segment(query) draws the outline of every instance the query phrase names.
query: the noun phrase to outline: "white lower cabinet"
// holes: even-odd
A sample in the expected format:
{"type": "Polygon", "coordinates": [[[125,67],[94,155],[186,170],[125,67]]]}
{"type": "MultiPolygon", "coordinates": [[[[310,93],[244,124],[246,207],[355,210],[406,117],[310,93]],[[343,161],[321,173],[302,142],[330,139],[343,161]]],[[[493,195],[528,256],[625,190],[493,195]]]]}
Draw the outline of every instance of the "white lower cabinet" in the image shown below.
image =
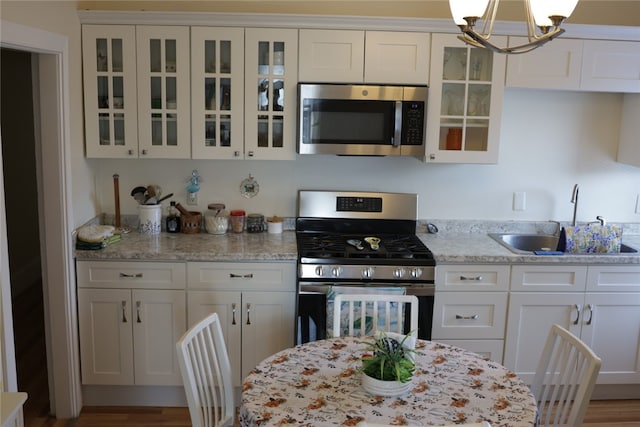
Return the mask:
{"type": "Polygon", "coordinates": [[[79,261],[77,265],[78,271],[78,304],[82,378],[82,384],[90,385],[182,385],[176,358],[175,344],[186,329],[186,306],[184,286],[184,263],[99,262],[79,261]]]}
{"type": "Polygon", "coordinates": [[[189,326],[211,313],[216,311],[220,318],[233,373],[233,386],[240,386],[249,371],[265,358],[294,344],[295,294],[295,263],[189,262],[187,271],[188,282],[187,301],[189,326]]]}
{"type": "Polygon", "coordinates": [[[484,357],[498,362],[502,362],[503,344],[507,306],[507,290],[509,279],[509,265],[438,265],[436,272],[436,290],[432,331],[432,340],[457,346],[480,354],[484,357]]]}
{"type": "Polygon", "coordinates": [[[597,384],[640,384],[640,267],[618,266],[513,266],[511,289],[521,289],[523,285],[522,278],[527,277],[527,289],[532,292],[512,292],[510,296],[506,338],[504,364],[528,382],[532,380],[551,325],[557,323],[581,338],[603,361],[597,384]],[[573,286],[572,293],[564,290],[569,286],[573,286]],[[576,283],[572,278],[581,278],[576,283]],[[554,282],[558,290],[554,293],[554,282]]]}

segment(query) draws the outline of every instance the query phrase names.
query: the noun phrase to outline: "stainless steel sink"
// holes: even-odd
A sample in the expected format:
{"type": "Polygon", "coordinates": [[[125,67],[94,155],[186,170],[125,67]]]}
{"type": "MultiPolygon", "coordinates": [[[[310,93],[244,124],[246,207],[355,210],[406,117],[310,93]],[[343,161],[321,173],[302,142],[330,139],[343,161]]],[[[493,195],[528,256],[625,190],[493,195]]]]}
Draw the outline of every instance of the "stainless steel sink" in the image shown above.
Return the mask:
{"type": "MultiPolygon", "coordinates": [[[[515,253],[522,254],[531,254],[535,251],[555,251],[558,243],[558,237],[553,235],[537,234],[523,234],[501,233],[490,233],[489,236],[496,241],[515,253]]],[[[620,254],[636,254],[639,250],[622,243],[620,254]]],[[[584,255],[617,255],[617,254],[592,253],[584,255]]]]}

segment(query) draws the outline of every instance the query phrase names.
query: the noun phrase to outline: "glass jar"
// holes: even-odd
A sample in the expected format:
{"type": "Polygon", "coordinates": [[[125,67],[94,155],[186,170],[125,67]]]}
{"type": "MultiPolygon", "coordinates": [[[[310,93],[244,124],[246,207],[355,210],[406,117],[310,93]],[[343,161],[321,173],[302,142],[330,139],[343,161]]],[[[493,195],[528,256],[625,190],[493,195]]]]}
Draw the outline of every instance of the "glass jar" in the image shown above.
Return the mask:
{"type": "Polygon", "coordinates": [[[209,210],[205,214],[205,227],[206,231],[210,234],[225,234],[227,231],[229,223],[229,217],[228,213],[224,209],[226,205],[220,204],[209,204],[208,206],[209,210]]]}
{"type": "Polygon", "coordinates": [[[175,233],[180,232],[181,221],[180,220],[180,214],[176,206],[176,201],[171,201],[167,212],[166,223],[166,231],[169,233],[175,233]]]}
{"type": "Polygon", "coordinates": [[[232,210],[230,213],[230,218],[231,228],[234,233],[243,233],[244,229],[246,214],[244,210],[232,210]]]}
{"type": "Polygon", "coordinates": [[[264,215],[260,214],[254,214],[249,214],[247,218],[247,231],[250,233],[254,233],[263,232],[265,229],[265,224],[264,215]]]}

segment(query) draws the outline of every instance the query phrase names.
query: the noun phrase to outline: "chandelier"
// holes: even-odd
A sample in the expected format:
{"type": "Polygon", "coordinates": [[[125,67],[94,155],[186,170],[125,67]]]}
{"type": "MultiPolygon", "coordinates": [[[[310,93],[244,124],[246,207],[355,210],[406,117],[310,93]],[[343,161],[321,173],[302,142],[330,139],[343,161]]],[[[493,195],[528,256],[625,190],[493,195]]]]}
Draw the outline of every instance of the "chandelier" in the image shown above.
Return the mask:
{"type": "Polygon", "coordinates": [[[525,0],[527,34],[528,42],[517,46],[505,47],[499,47],[495,45],[491,41],[496,14],[500,0],[449,0],[450,9],[455,23],[461,30],[463,34],[457,37],[467,44],[500,53],[513,54],[525,53],[537,48],[565,32],[560,26],[573,12],[578,0],[525,0]],[[476,25],[480,20],[482,24],[482,32],[476,31],[476,25]]]}

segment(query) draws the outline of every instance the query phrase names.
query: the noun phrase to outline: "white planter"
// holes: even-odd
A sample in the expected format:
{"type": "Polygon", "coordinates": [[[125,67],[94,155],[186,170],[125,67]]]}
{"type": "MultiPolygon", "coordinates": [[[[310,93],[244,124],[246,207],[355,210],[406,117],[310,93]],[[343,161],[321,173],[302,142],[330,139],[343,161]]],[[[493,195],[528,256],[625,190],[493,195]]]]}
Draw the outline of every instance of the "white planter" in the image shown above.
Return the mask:
{"type": "Polygon", "coordinates": [[[381,396],[400,396],[410,391],[412,387],[412,380],[404,383],[399,381],[384,381],[373,378],[363,373],[362,372],[361,378],[362,386],[364,390],[371,394],[381,396]]]}

